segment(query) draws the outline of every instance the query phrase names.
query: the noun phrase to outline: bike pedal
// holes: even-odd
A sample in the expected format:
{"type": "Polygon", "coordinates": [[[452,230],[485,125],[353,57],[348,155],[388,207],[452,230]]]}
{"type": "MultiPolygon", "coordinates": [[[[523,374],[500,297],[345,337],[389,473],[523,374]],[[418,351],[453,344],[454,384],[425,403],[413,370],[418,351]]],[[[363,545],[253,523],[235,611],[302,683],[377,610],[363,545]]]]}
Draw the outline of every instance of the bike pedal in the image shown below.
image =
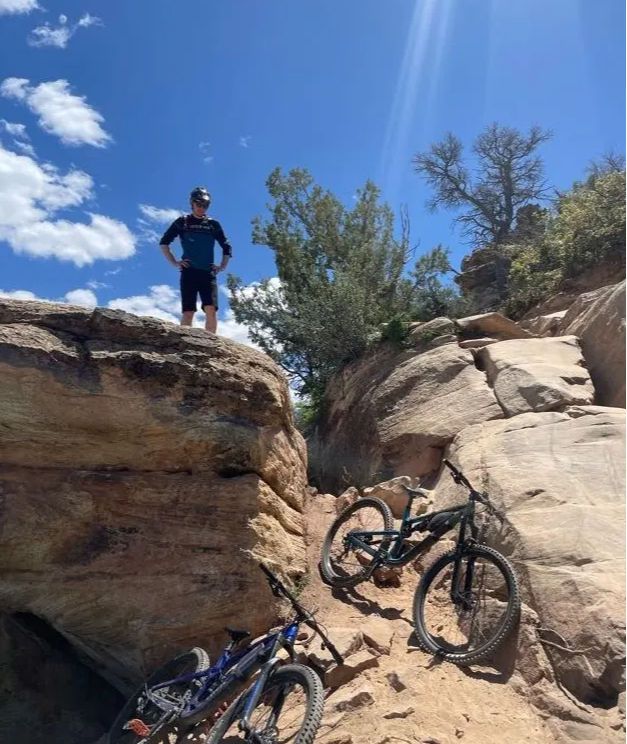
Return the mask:
{"type": "Polygon", "coordinates": [[[145,723],[139,719],[132,719],[126,723],[123,727],[125,730],[129,730],[133,732],[136,736],[146,737],[150,735],[151,731],[149,727],[145,723]]]}

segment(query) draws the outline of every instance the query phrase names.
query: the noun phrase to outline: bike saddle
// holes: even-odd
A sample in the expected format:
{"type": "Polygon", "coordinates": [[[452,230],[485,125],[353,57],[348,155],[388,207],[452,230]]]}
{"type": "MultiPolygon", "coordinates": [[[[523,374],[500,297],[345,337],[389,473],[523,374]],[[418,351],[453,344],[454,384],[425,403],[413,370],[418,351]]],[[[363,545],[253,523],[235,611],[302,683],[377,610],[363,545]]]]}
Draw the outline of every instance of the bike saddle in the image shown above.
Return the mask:
{"type": "Polygon", "coordinates": [[[236,644],[249,637],[250,637],[250,632],[245,630],[240,630],[227,627],[224,630],[228,633],[232,641],[236,644]]]}
{"type": "Polygon", "coordinates": [[[404,484],[402,484],[406,492],[412,496],[416,497],[429,498],[430,495],[429,492],[424,489],[420,488],[416,489],[412,489],[404,484]]]}

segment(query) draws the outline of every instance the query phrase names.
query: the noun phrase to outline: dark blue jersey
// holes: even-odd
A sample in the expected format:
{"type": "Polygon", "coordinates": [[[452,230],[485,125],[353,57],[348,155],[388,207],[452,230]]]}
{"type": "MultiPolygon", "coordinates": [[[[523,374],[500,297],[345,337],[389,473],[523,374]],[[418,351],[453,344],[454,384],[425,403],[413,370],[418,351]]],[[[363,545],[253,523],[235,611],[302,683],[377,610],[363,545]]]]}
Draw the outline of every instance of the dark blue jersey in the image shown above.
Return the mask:
{"type": "Polygon", "coordinates": [[[192,268],[208,271],[212,270],[215,263],[214,254],[214,248],[216,240],[222,248],[224,255],[232,256],[232,248],[218,220],[205,216],[200,218],[190,214],[176,219],[166,231],[160,241],[160,245],[170,245],[175,238],[179,237],[183,250],[182,260],[189,260],[192,268]]]}

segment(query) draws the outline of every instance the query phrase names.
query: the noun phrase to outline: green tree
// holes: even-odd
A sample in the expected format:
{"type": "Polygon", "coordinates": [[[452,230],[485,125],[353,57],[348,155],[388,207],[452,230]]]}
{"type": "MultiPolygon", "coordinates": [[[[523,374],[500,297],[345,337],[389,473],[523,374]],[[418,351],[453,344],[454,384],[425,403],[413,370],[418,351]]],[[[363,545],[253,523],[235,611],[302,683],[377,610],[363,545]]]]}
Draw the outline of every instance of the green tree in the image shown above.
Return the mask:
{"type": "Polygon", "coordinates": [[[541,237],[523,246],[513,260],[510,275],[510,295],[506,307],[512,315],[520,315],[533,305],[559,290],[566,280],[578,277],[586,271],[601,264],[616,265],[616,277],[624,275],[626,218],[625,199],[626,178],[622,158],[613,155],[591,164],[586,181],[575,183],[570,191],[560,194],[546,221],[546,230],[541,237]]]}
{"type": "Polygon", "coordinates": [[[411,273],[414,284],[414,293],[412,305],[412,320],[426,321],[439,316],[456,315],[458,312],[460,300],[457,290],[451,285],[443,282],[443,277],[453,271],[450,262],[450,252],[448,248],[438,245],[430,251],[419,257],[411,273]]]}
{"type": "Polygon", "coordinates": [[[279,278],[263,281],[252,287],[245,287],[239,278],[231,275],[227,281],[235,319],[249,327],[252,340],[281,365],[291,377],[295,388],[317,408],[329,378],[343,362],[361,355],[384,323],[395,317],[415,317],[427,297],[440,310],[446,291],[439,291],[432,278],[442,270],[445,252],[441,249],[427,266],[420,258],[412,274],[406,270],[411,257],[409,220],[402,214],[398,237],[393,213],[389,206],[381,203],[379,190],[370,180],[357,192],[354,207],[348,208],[330,191],[322,189],[305,169],[294,169],[285,174],[278,167],[268,176],[267,187],[271,200],[268,219],[253,219],[253,243],[268,246],[274,253],[279,278]]]}

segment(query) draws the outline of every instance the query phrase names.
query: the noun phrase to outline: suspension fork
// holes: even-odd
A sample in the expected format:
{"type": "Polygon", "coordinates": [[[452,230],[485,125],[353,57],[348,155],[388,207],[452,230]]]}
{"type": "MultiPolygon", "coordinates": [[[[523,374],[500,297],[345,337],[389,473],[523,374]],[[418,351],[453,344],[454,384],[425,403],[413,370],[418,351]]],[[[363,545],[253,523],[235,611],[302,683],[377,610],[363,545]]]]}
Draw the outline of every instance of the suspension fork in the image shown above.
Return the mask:
{"type": "Polygon", "coordinates": [[[464,555],[464,548],[466,544],[466,531],[469,525],[471,534],[469,542],[476,542],[477,529],[474,523],[474,516],[475,508],[474,501],[471,500],[467,513],[462,517],[458,542],[456,550],[456,557],[454,563],[451,587],[451,599],[454,604],[461,602],[466,610],[471,608],[470,592],[472,587],[476,557],[470,557],[467,559],[463,592],[458,590],[462,559],[464,555]]]}
{"type": "Polygon", "coordinates": [[[274,656],[262,666],[259,677],[252,689],[245,706],[244,713],[239,722],[238,727],[248,737],[252,734],[252,729],[250,721],[253,711],[258,703],[266,683],[272,672],[281,661],[279,657],[274,656]]]}

